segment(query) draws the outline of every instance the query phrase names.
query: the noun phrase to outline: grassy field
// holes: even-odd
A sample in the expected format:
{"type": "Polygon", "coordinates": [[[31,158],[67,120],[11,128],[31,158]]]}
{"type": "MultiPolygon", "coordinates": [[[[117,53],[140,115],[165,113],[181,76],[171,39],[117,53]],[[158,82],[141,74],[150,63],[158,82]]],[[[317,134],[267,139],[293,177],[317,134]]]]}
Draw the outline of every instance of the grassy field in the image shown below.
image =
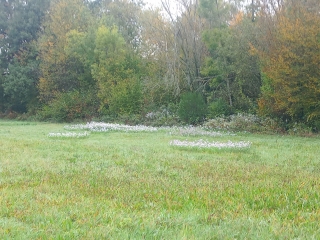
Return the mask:
{"type": "Polygon", "coordinates": [[[272,135],[256,135],[244,133],[234,136],[226,135],[217,137],[203,136],[183,136],[177,132],[171,135],[169,131],[145,132],[122,132],[118,131],[97,133],[91,133],[89,137],[77,138],[47,137],[49,133],[65,132],[64,125],[37,123],[0,121],[0,239],[320,239],[320,139],[272,135]],[[251,147],[246,149],[202,149],[172,146],[168,143],[173,140],[196,140],[201,138],[210,141],[252,141],[251,147]]]}

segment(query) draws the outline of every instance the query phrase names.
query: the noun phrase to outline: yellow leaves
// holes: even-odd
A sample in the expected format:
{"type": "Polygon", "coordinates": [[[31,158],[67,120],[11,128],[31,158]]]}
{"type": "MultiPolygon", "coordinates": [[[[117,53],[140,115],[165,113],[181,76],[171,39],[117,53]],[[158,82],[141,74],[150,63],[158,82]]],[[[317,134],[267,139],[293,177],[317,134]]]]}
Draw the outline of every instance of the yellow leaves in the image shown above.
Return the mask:
{"type": "Polygon", "coordinates": [[[39,96],[41,101],[45,101],[49,100],[51,95],[53,94],[51,85],[46,78],[42,77],[39,80],[38,87],[39,93],[40,91],[40,96],[39,96]]]}
{"type": "Polygon", "coordinates": [[[276,109],[282,109],[288,114],[292,116],[299,116],[307,120],[314,118],[320,117],[320,108],[315,106],[315,101],[320,98],[320,86],[317,82],[320,77],[319,67],[320,59],[320,42],[316,39],[320,32],[319,22],[320,16],[300,7],[299,11],[283,10],[278,12],[274,27],[268,38],[270,39],[268,48],[263,48],[251,47],[251,52],[259,55],[263,63],[262,66],[263,71],[271,81],[273,91],[263,91],[264,96],[259,105],[262,111],[269,108],[274,114],[276,109]],[[266,102],[265,99],[274,99],[270,102],[266,102]],[[270,105],[275,104],[276,106],[270,105]]]}
{"type": "Polygon", "coordinates": [[[47,43],[49,47],[53,47],[54,45],[55,44],[51,41],[48,41],[47,43]]]}
{"type": "Polygon", "coordinates": [[[42,77],[39,83],[39,91],[42,99],[49,99],[53,91],[60,91],[66,88],[71,89],[73,84],[76,84],[76,80],[69,76],[74,69],[70,70],[72,63],[69,61],[70,57],[70,52],[65,51],[68,44],[70,34],[80,33],[78,35],[83,31],[86,30],[90,21],[90,17],[88,8],[84,4],[82,0],[57,0],[52,2],[44,24],[45,28],[44,33],[40,38],[38,42],[39,49],[41,77],[42,77]]]}
{"type": "Polygon", "coordinates": [[[236,26],[237,25],[242,22],[242,21],[244,17],[244,13],[241,11],[239,11],[234,17],[231,21],[230,23],[230,27],[236,26]]]}

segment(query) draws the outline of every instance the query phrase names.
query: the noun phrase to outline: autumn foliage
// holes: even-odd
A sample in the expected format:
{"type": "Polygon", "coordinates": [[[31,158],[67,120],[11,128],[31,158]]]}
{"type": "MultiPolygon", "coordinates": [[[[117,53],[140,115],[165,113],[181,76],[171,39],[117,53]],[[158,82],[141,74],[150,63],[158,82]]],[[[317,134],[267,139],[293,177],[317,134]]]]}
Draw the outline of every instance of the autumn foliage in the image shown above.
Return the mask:
{"type": "Polygon", "coordinates": [[[262,62],[263,79],[262,96],[258,101],[260,114],[269,115],[285,119],[294,122],[305,122],[315,127],[320,127],[320,103],[319,105],[320,93],[320,16],[318,12],[310,11],[303,5],[298,3],[287,8],[284,7],[275,15],[273,24],[269,23],[269,27],[264,45],[255,49],[259,55],[262,62]]]}
{"type": "Polygon", "coordinates": [[[275,0],[229,1],[225,0],[173,1],[161,0],[163,9],[146,8],[141,1],[117,0],[43,0],[13,1],[0,1],[0,112],[16,111],[21,113],[28,112],[49,120],[70,121],[95,117],[120,119],[125,116],[142,119],[149,113],[162,111],[166,109],[176,109],[171,113],[186,122],[194,123],[207,118],[246,112],[280,119],[288,126],[297,122],[307,125],[308,129],[320,130],[320,9],[319,0],[275,0]],[[195,121],[190,114],[195,102],[205,109],[195,121]],[[189,94],[198,98],[182,108],[189,94]]]}

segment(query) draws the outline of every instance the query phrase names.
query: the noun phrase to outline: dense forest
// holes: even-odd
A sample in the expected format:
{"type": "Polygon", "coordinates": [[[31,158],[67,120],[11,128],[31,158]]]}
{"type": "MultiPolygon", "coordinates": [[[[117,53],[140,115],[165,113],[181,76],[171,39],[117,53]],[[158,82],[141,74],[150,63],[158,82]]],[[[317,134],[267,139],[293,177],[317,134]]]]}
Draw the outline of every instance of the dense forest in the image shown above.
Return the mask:
{"type": "Polygon", "coordinates": [[[124,118],[131,119],[156,118],[160,115],[170,116],[191,125],[222,115],[226,116],[238,113],[249,113],[278,120],[287,124],[302,123],[318,131],[320,127],[320,5],[318,0],[161,0],[162,9],[148,7],[140,0],[0,0],[0,116],[21,115],[33,116],[40,120],[71,121],[78,119],[89,120],[94,118],[114,120],[124,118]]]}

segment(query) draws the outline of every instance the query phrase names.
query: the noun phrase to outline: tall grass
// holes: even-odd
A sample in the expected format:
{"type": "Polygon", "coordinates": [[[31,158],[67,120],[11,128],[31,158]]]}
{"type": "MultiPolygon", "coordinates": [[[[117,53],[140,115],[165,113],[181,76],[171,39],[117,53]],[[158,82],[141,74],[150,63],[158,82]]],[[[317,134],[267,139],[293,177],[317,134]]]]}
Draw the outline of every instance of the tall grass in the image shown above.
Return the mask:
{"type": "Polygon", "coordinates": [[[319,139],[288,136],[240,134],[234,135],[206,135],[201,138],[211,142],[216,141],[252,142],[251,147],[244,149],[232,149],[181,148],[169,145],[173,139],[197,141],[200,137],[196,135],[179,135],[177,131],[133,132],[110,131],[106,132],[94,132],[83,138],[48,137],[49,132],[64,132],[64,125],[54,124],[11,122],[0,122],[0,239],[188,239],[320,239],[320,176],[319,139]]]}

